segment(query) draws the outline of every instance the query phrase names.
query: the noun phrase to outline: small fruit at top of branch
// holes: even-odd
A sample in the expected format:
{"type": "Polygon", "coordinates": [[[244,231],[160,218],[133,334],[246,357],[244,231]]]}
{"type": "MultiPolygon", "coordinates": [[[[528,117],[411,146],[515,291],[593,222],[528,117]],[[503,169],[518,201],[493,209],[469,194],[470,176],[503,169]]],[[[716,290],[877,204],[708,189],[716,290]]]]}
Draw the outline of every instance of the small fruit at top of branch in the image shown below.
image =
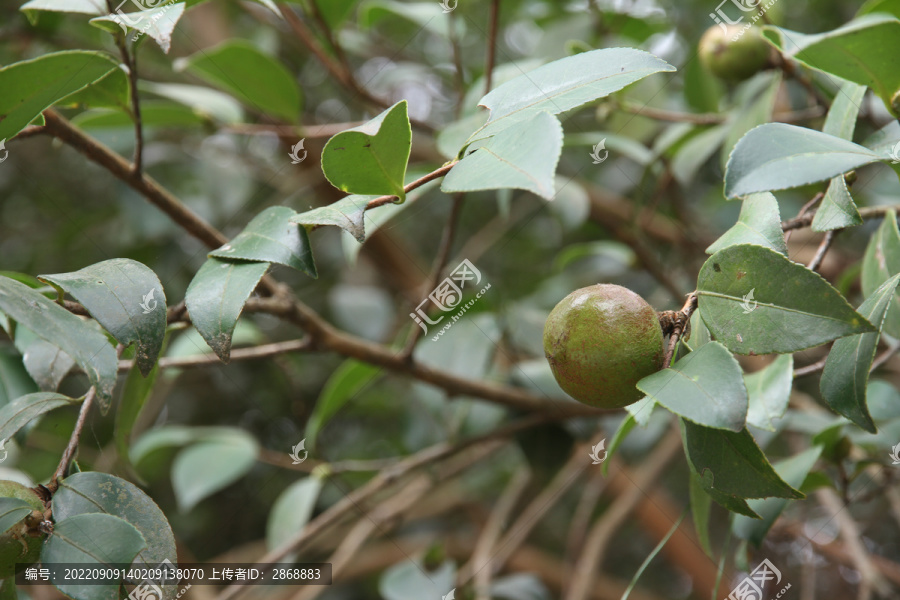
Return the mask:
{"type": "Polygon", "coordinates": [[[600,284],[576,290],[564,298],[551,312],[545,324],[543,338],[545,354],[556,380],[565,392],[581,403],[600,408],[618,408],[637,402],[644,395],[634,386],[639,380],[659,370],[662,366],[664,355],[663,335],[657,313],[641,296],[621,286],[600,284]]]}
{"type": "Polygon", "coordinates": [[[769,65],[773,50],[763,37],[760,29],[753,26],[747,27],[736,25],[722,27],[717,25],[709,28],[702,37],[699,44],[699,59],[706,69],[716,76],[724,80],[738,82],[749,78],[769,65]]]}
{"type": "MultiPolygon", "coordinates": [[[[33,512],[34,519],[27,517],[0,534],[0,579],[4,579],[24,570],[28,564],[38,562],[40,555],[43,535],[38,533],[32,526],[37,524],[44,517],[33,512]]],[[[44,512],[44,504],[34,491],[17,482],[4,480],[0,480],[0,498],[14,498],[23,500],[39,513],[44,512]]]]}

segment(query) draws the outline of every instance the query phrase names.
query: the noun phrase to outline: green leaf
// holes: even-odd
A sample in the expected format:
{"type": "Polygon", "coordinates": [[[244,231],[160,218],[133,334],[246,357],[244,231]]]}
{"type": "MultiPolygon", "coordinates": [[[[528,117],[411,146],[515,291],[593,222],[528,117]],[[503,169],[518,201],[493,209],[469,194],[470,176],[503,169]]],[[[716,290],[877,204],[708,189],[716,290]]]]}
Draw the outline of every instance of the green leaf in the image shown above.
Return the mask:
{"type": "Polygon", "coordinates": [[[715,338],[733,352],[740,354],[790,353],[825,343],[844,336],[874,331],[874,327],[852,308],[836,289],[816,273],[768,248],[751,245],[729,246],[711,256],[701,268],[698,278],[698,303],[702,318],[715,338]]]}
{"type": "Polygon", "coordinates": [[[701,546],[708,557],[712,558],[713,555],[710,542],[709,529],[709,523],[711,508],[711,496],[706,493],[699,475],[695,471],[691,470],[689,474],[689,493],[691,512],[698,540],[701,546]]]}
{"type": "Polygon", "coordinates": [[[22,361],[28,373],[42,391],[56,391],[63,380],[75,364],[74,360],[57,346],[40,338],[33,332],[26,327],[19,325],[15,331],[15,344],[22,354],[22,361]]]}
{"type": "Polygon", "coordinates": [[[147,400],[150,396],[159,373],[159,368],[157,364],[146,377],[141,376],[136,366],[129,371],[125,381],[119,406],[115,416],[115,424],[114,435],[116,447],[119,457],[129,469],[132,469],[130,458],[130,445],[133,428],[147,400]]]}
{"type": "Polygon", "coordinates": [[[873,89],[895,116],[900,116],[900,106],[892,106],[892,98],[900,89],[900,75],[893,58],[900,53],[900,22],[896,17],[878,14],[860,17],[835,30],[805,39],[802,48],[792,56],[811,67],[873,89]]]}
{"type": "Polygon", "coordinates": [[[185,303],[193,324],[211,348],[224,363],[229,361],[232,335],[237,321],[247,300],[268,268],[268,263],[249,262],[245,263],[227,262],[211,257],[204,263],[191,282],[186,292],[185,303]]]}
{"type": "Polygon", "coordinates": [[[276,59],[262,52],[249,42],[242,40],[231,40],[212,48],[203,50],[187,58],[176,61],[176,68],[186,71],[227,92],[245,104],[259,112],[272,115],[290,123],[296,123],[301,109],[301,92],[293,75],[276,59]]]}
{"type": "Polygon", "coordinates": [[[188,512],[199,502],[243,477],[253,466],[257,458],[259,450],[256,440],[246,432],[235,428],[204,437],[201,441],[189,446],[178,453],[172,466],[172,483],[179,509],[183,512],[188,512]]]}
{"type": "MultiPolygon", "coordinates": [[[[273,550],[300,532],[305,526],[311,517],[323,483],[322,479],[316,476],[309,476],[301,479],[288,486],[279,496],[275,502],[268,517],[266,532],[266,546],[268,550],[273,550]]],[[[284,562],[292,563],[297,556],[296,555],[285,557],[284,562]]]]}
{"type": "MultiPolygon", "coordinates": [[[[637,424],[634,416],[629,413],[622,421],[615,433],[606,451],[606,459],[610,458],[637,424]]],[[[608,472],[609,460],[605,460],[601,467],[601,473],[605,478],[608,472]]]]}
{"type": "Polygon", "coordinates": [[[23,365],[21,357],[12,349],[5,346],[0,346],[0,409],[14,400],[27,394],[37,392],[38,388],[30,378],[23,365]]]}
{"type": "MultiPolygon", "coordinates": [[[[56,104],[60,106],[73,107],[112,107],[124,112],[130,110],[131,103],[130,84],[128,77],[123,65],[119,65],[119,68],[114,69],[108,74],[84,88],[68,96],[56,104]]],[[[142,102],[142,121],[144,116],[144,106],[142,102]]],[[[128,116],[128,121],[133,125],[132,119],[128,116]]]]}
{"type": "Polygon", "coordinates": [[[853,200],[845,180],[843,176],[836,176],[830,182],[828,188],[819,208],[815,214],[810,228],[814,231],[821,232],[861,225],[863,221],[853,200]]]}
{"type": "Polygon", "coordinates": [[[319,434],[328,421],[350,400],[371,384],[382,370],[382,368],[350,359],[343,362],[328,379],[307,422],[305,433],[308,449],[314,449],[319,434]]]}
{"type": "Polygon", "coordinates": [[[92,328],[88,324],[36,291],[12,279],[0,277],[0,311],[29,328],[42,338],[58,346],[76,361],[86,373],[90,382],[96,389],[97,396],[103,414],[108,409],[116,380],[118,364],[116,354],[105,335],[92,328]]]}
{"type": "Polygon", "coordinates": [[[10,139],[41,115],[43,111],[73,93],[100,79],[118,67],[117,63],[104,53],[88,51],[63,51],[44,55],[37,58],[12,64],[0,69],[0,88],[3,92],[0,96],[0,140],[10,139]]]}
{"type": "Polygon", "coordinates": [[[637,402],[627,406],[625,408],[629,415],[634,418],[636,424],[644,428],[648,426],[651,417],[656,406],[656,402],[651,398],[647,396],[637,402]]]}
{"type": "Polygon", "coordinates": [[[144,10],[128,13],[117,10],[113,13],[91,19],[89,23],[115,34],[120,34],[119,28],[127,36],[130,29],[133,33],[132,40],[136,40],[140,35],[145,34],[153,38],[165,54],[169,51],[174,30],[186,7],[186,2],[167,2],[161,6],[144,10]]]}
{"type": "MultiPolygon", "coordinates": [[[[891,277],[900,272],[900,231],[897,224],[897,214],[892,210],[887,212],[880,227],[871,237],[862,262],[861,283],[862,293],[869,298],[879,287],[891,277]]],[[[887,319],[882,328],[885,332],[894,337],[900,337],[900,300],[895,298],[893,302],[894,308],[888,312],[887,319]]]]}
{"type": "Polygon", "coordinates": [[[881,156],[864,147],[847,140],[820,132],[782,123],[768,123],[755,128],[746,134],[737,144],[729,159],[725,176],[725,194],[728,199],[735,198],[758,192],[787,189],[829,179],[864,165],[883,160],[881,156]]]}
{"type": "MultiPolygon", "coordinates": [[[[715,489],[713,485],[714,477],[711,471],[707,471],[701,476],[693,464],[688,460],[688,465],[692,476],[696,479],[696,485],[721,506],[732,512],[745,515],[751,518],[761,518],[756,513],[751,510],[745,499],[730,495],[715,489]]],[[[686,434],[682,426],[682,435],[683,441],[686,445],[686,434]]]]}
{"type": "Polygon", "coordinates": [[[188,107],[196,114],[204,118],[225,123],[238,123],[243,121],[243,110],[240,104],[230,96],[214,89],[198,86],[179,84],[162,84],[141,81],[139,89],[179,103],[188,107]]]}
{"type": "Polygon", "coordinates": [[[167,321],[165,295],[159,279],[151,269],[136,261],[121,258],[100,262],[75,272],[39,276],[40,279],[69,294],[84,306],[87,311],[119,342],[125,346],[135,343],[136,351],[136,361],[143,375],[147,375],[156,362],[164,339],[167,321]]]}
{"type": "Polygon", "coordinates": [[[411,128],[407,113],[407,102],[403,100],[392,106],[364,125],[341,132],[331,138],[324,147],[321,161],[324,174],[331,184],[347,193],[369,195],[392,195],[405,199],[404,182],[411,146],[411,128]]]}
{"type": "Polygon", "coordinates": [[[331,225],[339,227],[351,234],[361,245],[365,240],[365,208],[369,201],[380,196],[370,195],[366,196],[358,195],[350,195],[329,205],[316,208],[293,216],[290,221],[304,226],[325,225],[331,225]]]}
{"type": "Polygon", "coordinates": [[[692,182],[700,168],[706,163],[722,144],[727,132],[727,125],[717,125],[701,131],[690,138],[678,149],[672,160],[672,172],[677,181],[684,187],[688,187],[692,182]]]}
{"type": "Polygon", "coordinates": [[[456,569],[453,561],[445,561],[436,568],[427,570],[420,559],[411,560],[407,558],[401,561],[384,571],[378,583],[378,592],[383,600],[421,600],[425,598],[443,598],[451,590],[455,589],[456,575],[456,569]]]}
{"type": "Polygon", "coordinates": [[[706,254],[712,254],[729,246],[743,244],[753,244],[768,247],[787,256],[788,251],[781,225],[781,217],[777,201],[771,193],[758,193],[749,195],[744,199],[737,223],[706,249],[706,254]]]}
{"type": "Polygon", "coordinates": [[[730,113],[728,121],[728,129],[723,144],[723,151],[721,155],[721,168],[725,170],[730,153],[736,144],[748,131],[758,126],[771,121],[782,80],[780,73],[771,74],[767,73],[753,82],[757,84],[752,91],[757,93],[750,94],[730,113]]]}
{"type": "Polygon", "coordinates": [[[711,342],[674,363],[671,368],[662,370],[640,380],[637,384],[638,389],[669,410],[694,422],[705,426],[740,431],[744,428],[748,405],[747,391],[744,384],[740,366],[728,350],[718,342],[711,342]]]}
{"type": "Polygon", "coordinates": [[[69,405],[80,403],[82,399],[75,399],[53,392],[35,392],[21,397],[0,408],[0,441],[9,439],[19,430],[33,419],[56,408],[69,405]]]}
{"type": "MultiPolygon", "coordinates": [[[[734,533],[739,537],[748,541],[758,547],[761,545],[767,533],[790,500],[779,498],[770,498],[761,500],[748,500],[750,507],[760,515],[761,520],[750,519],[741,515],[736,516],[732,526],[734,533]]],[[[822,451],[822,446],[816,446],[788,459],[779,462],[773,465],[776,472],[786,483],[795,488],[799,488],[818,459],[822,451]]]]}
{"type": "Polygon", "coordinates": [[[620,600],[627,600],[641,576],[650,563],[663,548],[674,533],[678,530],[687,512],[681,514],[681,516],[674,524],[653,550],[647,555],[630,581],[620,600]]]}
{"type": "Polygon", "coordinates": [[[654,73],[675,71],[674,67],[651,54],[632,48],[609,48],[590,51],[560,59],[532,70],[498,87],[482,98],[479,104],[490,110],[490,116],[486,124],[471,136],[471,140],[487,138],[515,124],[531,120],[541,111],[555,115],[607,96],[654,73]]]}
{"type": "Polygon", "coordinates": [[[339,28],[349,15],[356,4],[359,0],[314,0],[317,7],[323,19],[332,30],[339,28]]]}
{"type": "MultiPolygon", "coordinates": [[[[123,479],[102,472],[83,472],[73,474],[60,482],[60,486],[53,498],[53,515],[57,522],[85,514],[108,514],[124,520],[138,530],[146,543],[144,547],[137,555],[138,563],[154,566],[166,560],[177,564],[175,539],[170,526],[163,512],[150,497],[133,484],[123,479]]],[[[177,590],[172,590],[172,594],[167,594],[171,598],[177,590]]]]}
{"type": "Polygon", "coordinates": [[[896,274],[883,284],[865,300],[859,309],[859,313],[879,328],[877,332],[863,334],[839,340],[834,343],[826,361],[820,382],[820,390],[825,401],[834,411],[844,416],[870,433],[876,433],[876,427],[867,409],[866,392],[869,372],[876,353],[876,349],[885,318],[900,279],[900,274],[896,274]]]}
{"type": "MultiPolygon", "coordinates": [[[[41,555],[41,563],[78,564],[90,568],[110,567],[119,564],[130,564],[138,553],[147,546],[142,534],[133,526],[121,518],[107,514],[97,513],[79,515],[56,521],[53,533],[44,544],[41,555]]],[[[61,568],[51,573],[51,582],[63,593],[78,600],[118,600],[120,583],[99,584],[95,581],[88,583],[58,583],[57,578],[61,579],[63,575],[61,568]]]]}
{"type": "Polygon", "coordinates": [[[273,262],[299,270],[314,278],[317,274],[306,230],[302,227],[298,227],[291,219],[297,214],[290,208],[283,206],[274,206],[266,209],[253,218],[245,228],[230,242],[209,254],[209,256],[226,260],[238,259],[259,262],[273,262]]]}
{"type": "Polygon", "coordinates": [[[30,0],[18,9],[24,13],[32,25],[36,24],[39,12],[44,11],[98,15],[104,14],[108,10],[106,4],[101,0],[30,0]]]}
{"type": "Polygon", "coordinates": [[[749,410],[747,416],[748,424],[769,431],[775,431],[774,422],[783,416],[788,405],[793,381],[793,358],[791,354],[779,356],[770,364],[758,371],[744,376],[745,383],[749,394],[749,410]]]}
{"type": "Polygon", "coordinates": [[[446,193],[496,189],[514,188],[527,190],[548,200],[552,200],[555,194],[555,173],[562,147],[563,131],[558,119],[546,112],[539,112],[531,119],[507,128],[470,153],[454,166],[444,179],[441,188],[446,193]]]}
{"type": "Polygon", "coordinates": [[[771,466],[751,435],[746,429],[736,432],[704,427],[683,419],[685,450],[689,460],[701,477],[707,479],[707,473],[713,477],[709,482],[713,489],[726,495],[742,499],[770,497],[791,498],[801,498],[805,496],[781,479],[771,466]]]}
{"type": "Polygon", "coordinates": [[[4,534],[5,532],[31,514],[33,509],[32,505],[25,501],[17,498],[5,497],[0,497],[0,534],[4,534]]]}
{"type": "Polygon", "coordinates": [[[867,88],[848,81],[843,83],[835,97],[826,117],[822,130],[824,133],[844,139],[852,141],[859,110],[867,88]]]}
{"type": "MultiPolygon", "coordinates": [[[[145,101],[141,101],[141,119],[143,127],[193,127],[200,126],[207,122],[203,117],[188,107],[166,101],[145,101]]],[[[83,112],[77,115],[72,119],[72,123],[83,129],[134,128],[133,121],[129,113],[123,110],[100,108],[83,112]]]]}

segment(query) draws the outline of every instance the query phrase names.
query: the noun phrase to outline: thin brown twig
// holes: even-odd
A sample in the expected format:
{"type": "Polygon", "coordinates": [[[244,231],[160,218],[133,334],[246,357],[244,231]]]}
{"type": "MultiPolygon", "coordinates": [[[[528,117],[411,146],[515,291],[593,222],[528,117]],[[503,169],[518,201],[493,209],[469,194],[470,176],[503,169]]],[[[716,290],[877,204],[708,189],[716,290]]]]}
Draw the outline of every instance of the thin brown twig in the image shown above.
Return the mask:
{"type": "MultiPolygon", "coordinates": [[[[312,347],[311,338],[305,337],[304,338],[243,348],[233,349],[230,356],[230,361],[251,360],[266,358],[286,353],[309,351],[312,347]]],[[[157,363],[159,369],[180,368],[192,368],[223,364],[216,354],[208,353],[194,356],[178,357],[161,357],[157,363]]],[[[130,370],[135,364],[135,360],[121,360],[118,365],[118,370],[121,372],[130,370]]]]}
{"type": "Polygon", "coordinates": [[[96,396],[96,387],[91,387],[82,403],[76,423],[72,433],[58,465],[50,481],[46,487],[53,493],[59,488],[59,479],[63,478],[77,450],[80,436],[86,421],[87,416],[92,406],[96,396]]]}
{"type": "MultiPolygon", "coordinates": [[[[810,225],[814,214],[809,211],[824,198],[824,192],[818,192],[815,196],[802,206],[794,220],[804,219],[808,214],[810,225]]],[[[785,243],[789,242],[792,235],[793,228],[788,229],[783,227],[782,229],[785,233],[785,243]]]]}
{"type": "MultiPolygon", "coordinates": [[[[432,172],[404,186],[404,192],[407,193],[429,182],[444,176],[459,162],[455,160],[444,165],[432,172]]],[[[398,197],[394,195],[384,195],[369,201],[364,210],[370,210],[387,204],[391,204],[395,203],[398,197]]]]}
{"type": "MultiPolygon", "coordinates": [[[[142,172],[142,162],[144,141],[143,136],[143,128],[138,88],[137,53],[128,51],[125,33],[117,33],[114,37],[122,60],[127,69],[127,76],[129,81],[131,100],[131,114],[134,124],[135,145],[132,163],[132,173],[136,176],[140,176],[142,172]]],[[[111,0],[107,0],[108,10],[112,13],[113,9],[111,0]]]]}
{"type": "Polygon", "coordinates": [[[810,271],[817,271],[832,244],[837,234],[841,230],[831,230],[826,233],[813,258],[807,266],[810,271]]]}
{"type": "MultiPolygon", "coordinates": [[[[699,125],[707,125],[724,123],[729,117],[719,113],[686,113],[630,103],[626,101],[618,101],[615,106],[625,112],[657,120],[671,122],[684,122],[699,125]]],[[[826,111],[820,106],[814,106],[803,109],[773,114],[773,121],[788,123],[802,121],[822,116],[826,111]]]]}
{"type": "MultiPolygon", "coordinates": [[[[449,217],[443,233],[432,271],[432,275],[425,290],[430,290],[436,287],[440,281],[441,274],[449,258],[456,229],[461,211],[465,194],[455,194],[449,217]]],[[[402,355],[404,359],[411,360],[417,342],[424,330],[418,326],[414,326],[410,333],[402,355]]]]}
{"type": "MultiPolygon", "coordinates": [[[[782,223],[782,230],[786,232],[807,227],[811,225],[816,213],[814,212],[806,212],[782,223]]],[[[890,210],[897,211],[897,206],[874,206],[872,207],[863,207],[859,208],[860,217],[864,220],[884,217],[890,210]]]]}
{"type": "Polygon", "coordinates": [[[499,22],[500,0],[492,0],[490,10],[488,26],[488,34],[486,55],[485,62],[485,85],[484,94],[488,94],[492,88],[493,73],[495,61],[496,45],[499,22]]]}
{"type": "MultiPolygon", "coordinates": [[[[872,373],[886,362],[900,350],[900,343],[892,344],[875,358],[868,372],[872,373]]],[[[794,369],[793,374],[794,378],[805,376],[815,373],[824,369],[828,357],[827,355],[816,362],[806,366],[794,369]]]]}
{"type": "Polygon", "coordinates": [[[674,355],[677,344],[689,322],[693,313],[696,309],[698,304],[698,296],[696,292],[691,292],[688,296],[688,298],[681,310],[677,313],[674,322],[672,331],[669,337],[668,345],[664,356],[663,369],[669,368],[674,355]]]}

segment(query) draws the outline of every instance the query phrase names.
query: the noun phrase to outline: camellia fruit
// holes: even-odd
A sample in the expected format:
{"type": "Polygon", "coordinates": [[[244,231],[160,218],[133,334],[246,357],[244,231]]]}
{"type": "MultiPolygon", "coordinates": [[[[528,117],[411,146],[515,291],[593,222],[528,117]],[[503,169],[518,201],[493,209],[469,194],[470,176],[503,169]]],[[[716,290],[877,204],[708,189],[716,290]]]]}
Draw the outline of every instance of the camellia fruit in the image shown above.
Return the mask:
{"type": "Polygon", "coordinates": [[[719,78],[730,81],[743,81],[764,69],[769,63],[772,49],[762,36],[761,30],[753,26],[748,28],[738,25],[730,25],[723,28],[717,25],[709,28],[702,37],[699,44],[699,59],[706,69],[719,78]]]}
{"type": "Polygon", "coordinates": [[[565,392],[578,401],[599,408],[618,408],[637,402],[643,395],[635,386],[639,380],[661,369],[664,356],[663,334],[656,312],[641,296],[619,285],[599,284],[574,291],[557,304],[548,317],[544,327],[543,342],[546,357],[556,380],[565,392]]]}
{"type": "Polygon", "coordinates": [[[44,508],[43,502],[34,491],[17,482],[12,481],[0,480],[0,498],[15,498],[26,501],[36,511],[4,532],[0,534],[0,579],[10,577],[18,571],[23,571],[27,565],[38,561],[40,556],[43,535],[33,537],[27,521],[41,521],[44,508]]]}

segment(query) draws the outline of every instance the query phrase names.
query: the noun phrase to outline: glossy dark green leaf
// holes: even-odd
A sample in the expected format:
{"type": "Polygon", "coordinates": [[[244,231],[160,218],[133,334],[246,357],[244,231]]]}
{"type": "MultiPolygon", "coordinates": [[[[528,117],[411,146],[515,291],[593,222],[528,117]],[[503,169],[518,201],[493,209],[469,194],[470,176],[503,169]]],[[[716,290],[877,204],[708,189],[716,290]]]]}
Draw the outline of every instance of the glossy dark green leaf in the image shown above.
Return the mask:
{"type": "Polygon", "coordinates": [[[354,360],[347,360],[331,375],[325,385],[307,422],[305,433],[306,444],[309,449],[315,448],[317,438],[322,429],[327,423],[341,408],[375,380],[382,369],[372,365],[354,360]]]}
{"type": "Polygon", "coordinates": [[[297,214],[291,209],[284,206],[274,206],[266,209],[251,220],[241,233],[230,242],[208,255],[225,260],[233,260],[237,259],[281,264],[302,271],[315,279],[317,274],[306,230],[291,220],[297,214]]]}
{"type": "Polygon", "coordinates": [[[749,398],[749,408],[747,416],[747,423],[764,430],[775,431],[774,422],[782,417],[788,405],[793,381],[793,355],[787,354],[778,357],[770,364],[758,371],[744,376],[749,398]]]}
{"type": "Polygon", "coordinates": [[[770,497],[791,498],[804,498],[802,494],[780,478],[757,445],[751,434],[745,429],[739,432],[734,432],[695,425],[689,421],[683,420],[685,447],[688,458],[698,473],[705,479],[711,474],[712,478],[709,482],[714,490],[727,495],[745,499],[770,497]]]}
{"type": "Polygon", "coordinates": [[[134,342],[136,346],[136,361],[142,373],[146,376],[156,363],[164,339],[167,320],[165,294],[159,279],[151,269],[136,261],[118,258],[97,263],[75,272],[38,276],[44,281],[69,294],[84,306],[87,310],[117,341],[126,346],[134,342]]]}
{"type": "Polygon", "coordinates": [[[781,225],[781,217],[777,201],[771,193],[755,193],[747,196],[743,201],[741,210],[737,223],[706,249],[706,254],[712,254],[728,246],[742,244],[753,244],[768,247],[787,256],[788,251],[781,225]]]}
{"type": "MultiPolygon", "coordinates": [[[[121,518],[137,529],[143,537],[147,545],[137,554],[137,560],[148,565],[156,565],[166,560],[177,564],[175,540],[170,526],[163,512],[150,497],[130,482],[106,473],[96,472],[84,472],[73,474],[60,482],[60,486],[53,498],[53,517],[58,521],[84,514],[103,513],[121,518]]],[[[174,590],[166,597],[172,597],[178,590],[174,590]]]]}
{"type": "Polygon", "coordinates": [[[669,369],[665,369],[644,378],[637,383],[638,388],[661,405],[673,412],[698,424],[740,432],[744,428],[748,407],[748,398],[740,366],[728,350],[719,342],[711,342],[675,362],[669,369]]]}
{"type": "MultiPolygon", "coordinates": [[[[736,516],[732,526],[735,534],[739,537],[748,541],[756,546],[760,546],[769,530],[790,500],[780,498],[769,498],[758,500],[748,500],[749,506],[763,518],[751,519],[741,515],[736,516]]],[[[799,488],[818,459],[822,451],[822,446],[816,446],[788,459],[777,462],[773,466],[778,475],[786,482],[794,488],[799,488]]]]}
{"type": "MultiPolygon", "coordinates": [[[[692,463],[688,461],[689,470],[695,481],[696,485],[718,504],[731,512],[744,515],[756,519],[760,518],[749,506],[745,499],[718,490],[713,486],[714,477],[711,471],[706,470],[701,477],[692,463]]],[[[684,430],[682,429],[684,438],[684,430]]]]}
{"type": "Polygon", "coordinates": [[[557,118],[546,112],[538,112],[533,118],[510,126],[464,157],[444,178],[441,188],[446,193],[512,188],[528,190],[548,200],[552,200],[555,195],[555,171],[562,150],[563,134],[562,126],[557,118]]]}
{"type": "Polygon", "coordinates": [[[231,428],[212,435],[204,436],[201,440],[185,448],[178,453],[172,466],[172,483],[179,509],[183,512],[188,512],[202,500],[233,483],[245,475],[255,463],[259,450],[256,440],[249,434],[241,429],[231,428]]]}
{"type": "Polygon", "coordinates": [[[75,399],[53,392],[37,392],[20,397],[0,408],[0,441],[8,439],[33,419],[56,408],[79,403],[82,399],[75,399]]]}
{"type": "Polygon", "coordinates": [[[32,512],[33,508],[28,502],[17,498],[5,497],[0,497],[0,535],[21,521],[32,512]]]}
{"type": "Polygon", "coordinates": [[[835,30],[806,39],[801,49],[792,56],[811,67],[873,89],[895,116],[899,115],[900,106],[891,107],[891,99],[900,89],[900,73],[893,58],[900,53],[900,22],[896,17],[878,14],[860,17],[835,30]]]}
{"type": "Polygon", "coordinates": [[[878,331],[845,338],[835,342],[827,358],[820,382],[820,390],[825,401],[834,411],[844,416],[862,428],[872,433],[877,431],[867,407],[866,394],[869,371],[875,356],[880,333],[900,278],[900,273],[893,276],[867,298],[859,308],[859,313],[876,326],[878,331]]]}
{"type": "MultiPolygon", "coordinates": [[[[900,273],[900,231],[897,224],[897,214],[892,210],[887,212],[879,229],[872,235],[867,246],[862,265],[861,284],[863,294],[867,297],[871,296],[882,284],[895,274],[900,273]]],[[[894,337],[900,337],[900,299],[895,298],[893,302],[894,307],[888,313],[883,329],[887,333],[894,337]]]]}
{"type": "Polygon", "coordinates": [[[394,195],[404,199],[404,182],[411,146],[411,128],[407,112],[407,102],[404,100],[392,106],[364,125],[337,134],[327,142],[322,152],[322,169],[329,182],[342,191],[353,194],[372,195],[394,195]]]}
{"type": "Polygon", "coordinates": [[[185,303],[193,324],[210,347],[224,363],[229,361],[232,335],[236,323],[247,300],[268,268],[269,263],[249,262],[230,262],[210,257],[197,273],[186,291],[185,303]]]}
{"type": "Polygon", "coordinates": [[[531,120],[540,112],[559,114],[615,92],[654,73],[675,71],[674,67],[653,55],[633,48],[608,48],[581,53],[546,64],[501,85],[482,98],[479,104],[490,110],[490,116],[486,124],[472,135],[471,140],[487,138],[515,124],[531,120]]]}
{"type": "Polygon", "coordinates": [[[76,361],[86,373],[92,386],[96,386],[97,398],[104,413],[108,409],[117,375],[118,364],[116,354],[108,339],[81,319],[27,286],[8,278],[0,277],[0,311],[29,328],[42,338],[58,346],[76,361]]]}
{"type": "Polygon", "coordinates": [[[260,51],[250,42],[234,39],[212,48],[203,50],[175,64],[177,68],[182,69],[229,93],[249,107],[292,123],[297,121],[301,108],[301,94],[297,81],[291,73],[280,61],[260,51]]]}
{"type": "Polygon", "coordinates": [[[733,352],[740,354],[790,353],[825,343],[844,336],[874,331],[874,327],[853,309],[837,290],[816,273],[768,248],[751,245],[737,245],[723,249],[709,258],[701,269],[698,278],[698,303],[702,318],[715,338],[733,352]]]}
{"type": "Polygon", "coordinates": [[[117,67],[117,63],[104,53],[78,50],[55,52],[0,68],[0,114],[0,140],[8,140],[22,130],[46,109],[73,93],[102,78],[117,67]]]}
{"type": "Polygon", "coordinates": [[[787,189],[829,179],[864,165],[883,160],[878,154],[853,142],[820,132],[782,123],[768,123],[755,128],[747,133],[737,144],[729,159],[725,177],[725,193],[727,198],[738,198],[752,193],[787,189]]]}
{"type": "MultiPolygon", "coordinates": [[[[146,547],[146,542],[140,532],[125,520],[109,514],[96,513],[77,515],[66,519],[56,520],[53,535],[49,536],[42,549],[41,560],[43,564],[79,564],[89,568],[100,568],[131,563],[140,551],[146,547]]],[[[61,592],[77,600],[118,600],[120,584],[80,583],[65,583],[61,581],[64,573],[59,569],[51,573],[51,581],[61,592]]]]}
{"type": "Polygon", "coordinates": [[[350,195],[334,203],[291,216],[291,222],[306,226],[323,225],[333,225],[341,228],[349,233],[360,243],[365,242],[365,207],[369,201],[378,197],[374,195],[363,196],[359,195],[350,195]]]}
{"type": "Polygon", "coordinates": [[[167,2],[160,6],[138,11],[125,13],[118,11],[90,19],[91,24],[118,35],[125,31],[132,40],[141,35],[146,35],[154,39],[165,54],[169,51],[175,27],[185,11],[186,2],[167,2]]]}

